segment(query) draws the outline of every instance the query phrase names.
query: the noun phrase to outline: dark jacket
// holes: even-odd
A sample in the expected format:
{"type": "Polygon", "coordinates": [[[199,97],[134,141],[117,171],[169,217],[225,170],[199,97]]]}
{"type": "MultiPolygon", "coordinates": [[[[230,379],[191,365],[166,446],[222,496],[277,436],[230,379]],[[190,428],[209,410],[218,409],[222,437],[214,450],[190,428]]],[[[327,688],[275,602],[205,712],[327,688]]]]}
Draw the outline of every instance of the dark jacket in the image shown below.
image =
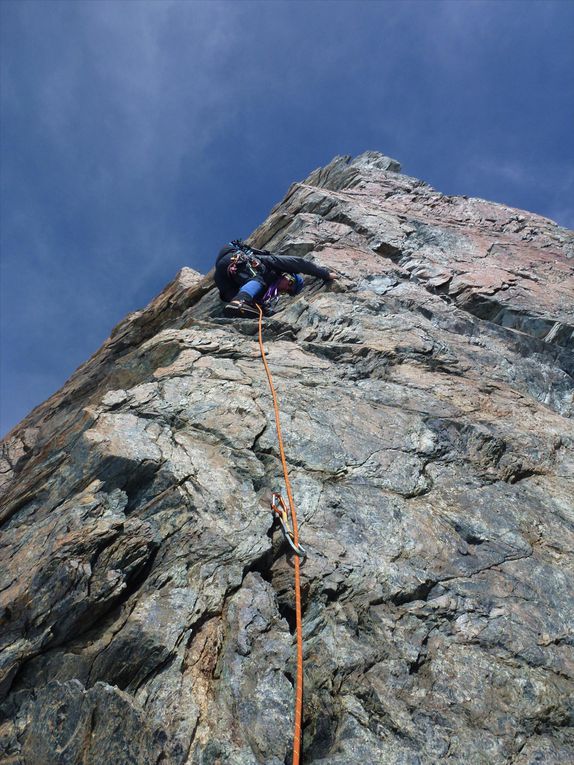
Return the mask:
{"type": "Polygon", "coordinates": [[[234,281],[228,274],[227,270],[232,254],[237,251],[233,245],[227,244],[220,251],[216,259],[214,279],[222,300],[231,301],[241,286],[251,279],[259,280],[263,285],[268,286],[278,279],[281,273],[303,273],[323,279],[327,279],[329,274],[328,270],[300,257],[290,256],[276,256],[268,252],[254,249],[254,254],[263,264],[263,270],[254,277],[244,273],[239,273],[234,281]]]}

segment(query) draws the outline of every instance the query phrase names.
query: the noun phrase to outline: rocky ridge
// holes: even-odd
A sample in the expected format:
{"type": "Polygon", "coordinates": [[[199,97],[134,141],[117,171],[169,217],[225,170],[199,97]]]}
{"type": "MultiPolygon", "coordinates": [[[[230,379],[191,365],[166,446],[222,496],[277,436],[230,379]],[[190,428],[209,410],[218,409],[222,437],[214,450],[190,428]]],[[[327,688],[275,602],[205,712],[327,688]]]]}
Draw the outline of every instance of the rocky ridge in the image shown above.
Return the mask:
{"type": "MultiPolygon", "coordinates": [[[[562,763],[574,760],[574,478],[574,234],[541,217],[478,199],[443,196],[425,183],[400,173],[399,163],[374,151],[355,158],[339,157],[293,186],[249,240],[255,246],[313,258],[342,275],[329,287],[313,282],[265,323],[266,348],[277,388],[302,540],[309,554],[302,569],[305,661],[304,765],[562,763]]],[[[290,758],[294,671],[292,565],[269,509],[269,495],[282,481],[273,414],[252,320],[224,320],[211,278],[185,268],[147,308],[128,316],[60,391],[31,413],[3,442],[0,463],[0,765],[281,765],[290,758]]]]}

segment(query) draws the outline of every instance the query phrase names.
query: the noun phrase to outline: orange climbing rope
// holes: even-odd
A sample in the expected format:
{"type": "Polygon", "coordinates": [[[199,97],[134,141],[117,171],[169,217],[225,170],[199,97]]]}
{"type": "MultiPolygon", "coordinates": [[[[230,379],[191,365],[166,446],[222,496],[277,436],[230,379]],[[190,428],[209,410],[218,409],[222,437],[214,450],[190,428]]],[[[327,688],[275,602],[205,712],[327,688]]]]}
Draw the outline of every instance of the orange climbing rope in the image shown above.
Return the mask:
{"type": "MultiPolygon", "coordinates": [[[[292,539],[292,546],[297,554],[294,557],[295,603],[297,650],[297,670],[295,692],[295,709],[292,765],[299,765],[302,733],[303,681],[303,656],[300,575],[300,555],[304,555],[304,551],[299,544],[297,519],[295,506],[288,474],[288,470],[284,451],[277,398],[270,370],[267,361],[262,339],[262,325],[263,313],[261,307],[256,304],[259,312],[259,346],[273,400],[278,441],[293,530],[289,535],[292,539]]],[[[279,516],[285,532],[285,525],[287,509],[283,500],[280,495],[275,494],[272,501],[272,509],[279,516]]]]}

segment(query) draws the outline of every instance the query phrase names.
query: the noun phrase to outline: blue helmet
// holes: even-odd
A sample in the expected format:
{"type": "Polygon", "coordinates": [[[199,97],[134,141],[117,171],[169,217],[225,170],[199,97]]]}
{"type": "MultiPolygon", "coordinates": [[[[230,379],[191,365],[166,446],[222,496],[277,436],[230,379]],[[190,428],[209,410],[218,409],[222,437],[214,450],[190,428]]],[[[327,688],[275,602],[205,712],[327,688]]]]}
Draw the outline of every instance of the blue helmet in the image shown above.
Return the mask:
{"type": "Polygon", "coordinates": [[[304,281],[303,277],[299,274],[294,274],[293,277],[294,281],[291,289],[291,293],[295,295],[299,293],[303,289],[304,285],[304,281]]]}
{"type": "Polygon", "coordinates": [[[284,284],[287,283],[287,288],[283,287],[283,289],[293,295],[298,294],[302,290],[304,285],[304,281],[301,275],[285,272],[281,274],[281,278],[284,284]]]}

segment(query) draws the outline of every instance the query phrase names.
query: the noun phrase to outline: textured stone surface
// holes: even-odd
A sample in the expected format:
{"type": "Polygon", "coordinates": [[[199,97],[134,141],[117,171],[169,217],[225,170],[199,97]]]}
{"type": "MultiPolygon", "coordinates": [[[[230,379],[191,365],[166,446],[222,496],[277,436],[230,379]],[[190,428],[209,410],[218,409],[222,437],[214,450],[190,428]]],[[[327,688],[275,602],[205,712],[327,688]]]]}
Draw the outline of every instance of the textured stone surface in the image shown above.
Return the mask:
{"type": "MultiPolygon", "coordinates": [[[[292,188],[250,240],[277,252],[308,256],[340,272],[340,280],[326,288],[308,278],[307,289],[265,322],[266,345],[281,404],[281,416],[304,545],[310,554],[302,569],[305,661],[304,762],[316,765],[562,763],[574,760],[574,480],[574,235],[541,217],[481,200],[444,196],[420,181],[401,174],[398,162],[369,151],[356,159],[338,158],[292,188]]],[[[0,462],[0,762],[4,765],[279,765],[290,761],[294,665],[292,564],[267,506],[271,490],[283,488],[273,414],[252,320],[223,320],[211,279],[185,268],[147,308],[125,318],[102,348],[47,402],[35,410],[3,441],[0,462]]]]}

